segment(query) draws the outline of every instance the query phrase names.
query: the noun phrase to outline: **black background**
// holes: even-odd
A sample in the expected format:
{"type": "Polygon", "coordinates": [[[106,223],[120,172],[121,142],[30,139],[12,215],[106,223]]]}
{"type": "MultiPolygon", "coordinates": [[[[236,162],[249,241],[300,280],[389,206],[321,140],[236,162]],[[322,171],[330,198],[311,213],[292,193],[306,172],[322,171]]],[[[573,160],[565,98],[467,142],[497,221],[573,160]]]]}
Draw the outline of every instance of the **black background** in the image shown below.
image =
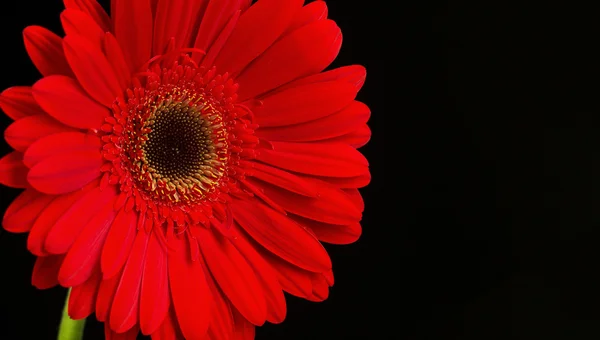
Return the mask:
{"type": "MultiPolygon", "coordinates": [[[[600,233],[598,226],[598,122],[599,36],[597,12],[572,2],[568,5],[454,1],[436,6],[394,3],[329,0],[329,17],[337,21],[344,34],[344,44],[334,67],[355,63],[367,66],[367,83],[357,98],[371,106],[373,139],[363,150],[371,164],[373,182],[362,191],[366,202],[363,237],[351,246],[327,246],[333,260],[336,280],[329,299],[319,304],[288,297],[288,317],[282,325],[267,325],[257,330],[257,339],[594,339],[600,337],[600,282],[598,278],[600,233]]],[[[33,258],[25,249],[26,236],[0,232],[1,298],[0,339],[54,339],[65,293],[62,287],[40,292],[29,285],[33,258]]],[[[23,48],[21,30],[32,23],[59,31],[60,0],[38,2],[3,2],[0,21],[3,42],[0,87],[33,84],[39,77],[23,48]]],[[[102,326],[91,320],[86,331],[86,339],[102,339],[102,326]]],[[[2,188],[2,211],[18,192],[2,188]]],[[[9,118],[1,117],[1,128],[8,126],[9,118]]],[[[2,155],[10,150],[2,140],[2,155]]]]}

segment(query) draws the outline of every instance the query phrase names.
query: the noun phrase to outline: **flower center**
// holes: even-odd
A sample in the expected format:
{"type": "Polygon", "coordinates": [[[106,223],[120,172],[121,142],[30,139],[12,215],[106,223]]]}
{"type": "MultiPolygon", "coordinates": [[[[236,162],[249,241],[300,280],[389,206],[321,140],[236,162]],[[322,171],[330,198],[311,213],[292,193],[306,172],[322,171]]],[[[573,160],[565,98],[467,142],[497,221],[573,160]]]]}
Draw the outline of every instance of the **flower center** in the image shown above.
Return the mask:
{"type": "Polygon", "coordinates": [[[227,159],[226,144],[219,140],[224,140],[225,132],[218,112],[206,104],[192,105],[185,102],[163,101],[157,105],[155,110],[144,124],[144,130],[151,130],[146,136],[147,140],[141,144],[142,155],[141,159],[142,163],[141,172],[149,171],[151,175],[150,186],[156,188],[161,184],[172,190],[177,189],[181,191],[196,187],[200,189],[202,193],[206,193],[215,185],[217,180],[224,174],[227,159]]]}
{"type": "Polygon", "coordinates": [[[102,127],[103,153],[108,163],[102,168],[105,173],[102,181],[119,186],[124,202],[142,212],[146,211],[157,224],[171,218],[177,223],[181,223],[181,218],[190,219],[195,223],[205,223],[216,214],[221,219],[226,218],[221,205],[231,199],[231,195],[249,195],[238,187],[244,181],[246,169],[245,160],[255,157],[254,150],[259,142],[253,131],[258,127],[252,122],[253,117],[246,106],[235,103],[237,86],[227,74],[218,75],[215,68],[205,69],[197,66],[188,55],[183,54],[168,67],[158,62],[151,64],[141,78],[132,78],[132,88],[127,89],[124,97],[117,98],[110,115],[102,127]]]}

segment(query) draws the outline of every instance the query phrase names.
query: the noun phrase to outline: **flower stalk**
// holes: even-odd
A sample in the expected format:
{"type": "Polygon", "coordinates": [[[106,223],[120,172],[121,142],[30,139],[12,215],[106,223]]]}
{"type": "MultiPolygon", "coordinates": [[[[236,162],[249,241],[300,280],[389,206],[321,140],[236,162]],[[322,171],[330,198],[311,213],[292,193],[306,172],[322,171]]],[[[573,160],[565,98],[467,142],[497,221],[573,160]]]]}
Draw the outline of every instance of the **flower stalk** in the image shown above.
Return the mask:
{"type": "Polygon", "coordinates": [[[71,289],[69,289],[65,300],[65,304],[63,309],[62,316],[59,328],[58,340],[79,340],[83,339],[84,328],[85,324],[85,319],[78,320],[74,320],[69,317],[68,312],[68,303],[71,291],[71,289]]]}

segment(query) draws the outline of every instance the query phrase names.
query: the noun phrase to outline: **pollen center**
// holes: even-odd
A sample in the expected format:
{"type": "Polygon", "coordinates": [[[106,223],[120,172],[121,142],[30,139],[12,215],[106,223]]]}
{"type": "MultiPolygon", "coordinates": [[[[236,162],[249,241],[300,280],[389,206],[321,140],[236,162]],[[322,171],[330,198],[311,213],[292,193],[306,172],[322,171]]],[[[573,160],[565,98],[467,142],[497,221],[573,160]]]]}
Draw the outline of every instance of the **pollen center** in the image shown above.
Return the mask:
{"type": "Polygon", "coordinates": [[[213,100],[198,92],[176,87],[167,88],[157,96],[151,96],[146,103],[141,105],[139,113],[133,120],[134,125],[139,125],[141,129],[131,129],[131,144],[127,148],[134,158],[132,171],[135,176],[138,188],[147,196],[165,202],[193,202],[202,199],[217,187],[221,178],[225,174],[229,156],[227,137],[228,133],[223,122],[224,113],[215,107],[213,100]]]}
{"type": "Polygon", "coordinates": [[[150,171],[155,173],[154,177],[180,184],[191,181],[195,178],[202,177],[202,166],[210,166],[210,160],[217,157],[213,143],[211,125],[196,109],[181,103],[172,103],[159,106],[153,116],[146,124],[150,131],[147,136],[148,140],[142,145],[143,154],[150,171]]]}
{"type": "Polygon", "coordinates": [[[183,54],[169,67],[159,67],[159,63],[150,65],[147,72],[132,80],[132,88],[126,90],[125,97],[118,97],[112,109],[112,116],[107,118],[101,132],[104,158],[111,163],[102,167],[104,183],[118,184],[124,197],[131,197],[134,205],[141,211],[147,206],[159,208],[162,215],[170,211],[189,212],[200,207],[210,207],[215,202],[225,202],[232,193],[240,194],[239,181],[244,179],[244,171],[240,167],[242,161],[254,156],[253,150],[260,140],[253,134],[256,127],[252,122],[248,109],[235,103],[237,86],[227,74],[219,75],[214,68],[209,69],[199,68],[187,54],[183,54]]]}

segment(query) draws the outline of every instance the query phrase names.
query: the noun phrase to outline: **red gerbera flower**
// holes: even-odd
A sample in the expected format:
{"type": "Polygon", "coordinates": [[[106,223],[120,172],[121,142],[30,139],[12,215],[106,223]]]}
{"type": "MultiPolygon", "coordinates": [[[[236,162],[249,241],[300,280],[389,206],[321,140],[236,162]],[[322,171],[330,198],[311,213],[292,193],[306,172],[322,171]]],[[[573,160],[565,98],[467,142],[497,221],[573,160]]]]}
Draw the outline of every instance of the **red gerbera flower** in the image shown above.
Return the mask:
{"type": "Polygon", "coordinates": [[[336,57],[342,41],[340,29],[327,15],[326,2],[316,1],[304,6],[304,0],[260,0],[251,6],[251,0],[112,0],[110,18],[95,0],[66,0],[61,19],[66,35],[63,39],[41,27],[29,26],[24,32],[26,50],[43,77],[31,87],[17,86],[3,91],[0,102],[5,113],[16,121],[7,128],[4,138],[16,150],[0,160],[0,183],[25,190],[9,207],[2,222],[6,231],[29,232],[27,248],[38,257],[33,272],[32,284],[41,289],[59,285],[72,288],[68,314],[76,320],[93,314],[105,324],[107,338],[134,339],[139,331],[155,339],[252,339],[255,325],[281,322],[287,313],[283,291],[314,301],[324,300],[333,281],[330,259],[319,241],[337,244],[353,243],[360,236],[363,205],[358,189],[371,180],[366,159],[355,149],[369,140],[368,107],[354,99],[366,76],[363,66],[344,67],[321,73],[336,57]]]}

